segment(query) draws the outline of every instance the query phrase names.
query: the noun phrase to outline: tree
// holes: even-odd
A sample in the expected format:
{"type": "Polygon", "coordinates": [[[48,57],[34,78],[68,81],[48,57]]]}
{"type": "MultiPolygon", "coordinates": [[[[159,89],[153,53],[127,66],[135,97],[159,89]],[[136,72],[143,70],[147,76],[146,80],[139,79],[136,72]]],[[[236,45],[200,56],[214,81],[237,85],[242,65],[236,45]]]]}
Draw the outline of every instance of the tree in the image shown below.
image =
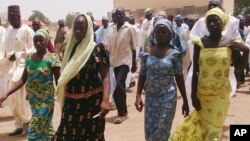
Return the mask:
{"type": "Polygon", "coordinates": [[[32,13],[32,15],[27,19],[31,21],[35,19],[36,18],[38,18],[46,24],[49,25],[51,22],[43,13],[37,10],[33,10],[32,13]]]}
{"type": "Polygon", "coordinates": [[[76,15],[78,15],[78,13],[68,13],[68,15],[66,17],[65,25],[69,27],[70,29],[73,23],[73,21],[76,15]]]}
{"type": "Polygon", "coordinates": [[[237,16],[240,14],[242,15],[247,14],[249,14],[250,12],[250,0],[235,0],[234,3],[234,15],[237,16]]]}

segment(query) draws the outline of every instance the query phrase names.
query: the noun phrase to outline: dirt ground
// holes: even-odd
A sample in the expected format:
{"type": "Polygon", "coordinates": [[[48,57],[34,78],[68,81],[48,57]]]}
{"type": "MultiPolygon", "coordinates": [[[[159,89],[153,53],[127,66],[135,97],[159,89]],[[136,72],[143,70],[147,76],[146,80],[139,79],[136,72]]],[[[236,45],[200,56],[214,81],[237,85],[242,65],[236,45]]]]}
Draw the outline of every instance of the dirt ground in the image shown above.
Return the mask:
{"type": "MultiPolygon", "coordinates": [[[[113,123],[113,121],[117,114],[117,110],[110,111],[106,117],[106,124],[105,135],[106,141],[144,141],[144,112],[140,113],[136,111],[134,104],[135,98],[136,87],[134,87],[129,89],[127,93],[128,113],[128,119],[122,123],[117,125],[113,123]]],[[[223,141],[229,141],[229,128],[230,124],[250,124],[250,109],[249,105],[250,99],[250,92],[249,90],[250,78],[248,78],[246,83],[240,87],[241,88],[237,91],[237,95],[231,99],[231,103],[229,111],[224,125],[223,136],[223,141]]],[[[8,133],[14,130],[14,120],[9,111],[7,107],[3,107],[5,108],[0,108],[0,141],[26,141],[27,137],[18,136],[12,137],[8,136],[8,133]]],[[[172,131],[173,131],[178,123],[179,123],[184,119],[181,113],[181,109],[182,101],[179,93],[176,114],[173,122],[172,131]]],[[[54,127],[56,130],[60,121],[60,108],[58,103],[56,103],[54,116],[53,121],[54,127]]]]}

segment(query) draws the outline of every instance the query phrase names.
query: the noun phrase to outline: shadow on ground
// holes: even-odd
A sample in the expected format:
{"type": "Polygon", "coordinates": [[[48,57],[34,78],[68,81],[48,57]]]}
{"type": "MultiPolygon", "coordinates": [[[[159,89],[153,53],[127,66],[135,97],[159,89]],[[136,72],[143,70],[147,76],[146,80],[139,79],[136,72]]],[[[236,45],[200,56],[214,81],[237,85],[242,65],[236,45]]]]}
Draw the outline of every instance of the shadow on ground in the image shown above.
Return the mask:
{"type": "Polygon", "coordinates": [[[223,128],[222,139],[224,139],[228,140],[229,138],[227,134],[226,135],[227,130],[228,132],[230,128],[228,127],[230,126],[224,126],[223,128]]]}
{"type": "Polygon", "coordinates": [[[10,133],[0,133],[0,141],[22,141],[27,140],[27,136],[18,135],[14,136],[9,136],[8,134],[10,133]]]}
{"type": "Polygon", "coordinates": [[[0,122],[7,122],[15,119],[14,118],[13,116],[6,116],[4,117],[0,117],[0,122]]]}
{"type": "Polygon", "coordinates": [[[107,123],[114,123],[114,121],[117,116],[110,116],[112,117],[107,117],[105,118],[107,123]]]}

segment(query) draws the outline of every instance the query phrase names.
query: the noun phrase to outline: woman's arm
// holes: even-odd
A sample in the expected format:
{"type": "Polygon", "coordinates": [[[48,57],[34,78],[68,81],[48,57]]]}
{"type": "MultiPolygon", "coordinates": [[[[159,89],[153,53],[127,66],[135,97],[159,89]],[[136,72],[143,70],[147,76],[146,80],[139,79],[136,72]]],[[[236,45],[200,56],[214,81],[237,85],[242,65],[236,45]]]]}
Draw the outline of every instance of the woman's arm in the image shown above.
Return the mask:
{"type": "Polygon", "coordinates": [[[185,117],[189,115],[189,109],[187,97],[186,93],[184,80],[183,75],[175,75],[176,82],[181,94],[182,98],[183,98],[183,102],[182,113],[184,116],[185,117]]]}
{"type": "Polygon", "coordinates": [[[99,72],[101,76],[102,80],[103,94],[103,100],[101,105],[102,111],[101,110],[102,114],[106,115],[109,111],[110,107],[109,108],[109,103],[110,87],[110,81],[109,68],[108,66],[101,63],[99,65],[99,72]]]}
{"type": "Polygon", "coordinates": [[[58,80],[60,76],[60,67],[52,67],[53,77],[54,75],[55,81],[56,86],[58,84],[58,80]]]}
{"type": "Polygon", "coordinates": [[[22,75],[21,79],[17,81],[15,85],[6,92],[3,96],[3,97],[0,98],[0,105],[1,105],[3,101],[7,99],[7,97],[14,93],[14,92],[20,88],[26,83],[28,75],[27,73],[27,69],[25,66],[25,68],[22,75]]]}
{"type": "Polygon", "coordinates": [[[139,75],[137,88],[136,99],[135,105],[137,110],[140,112],[142,111],[143,107],[143,103],[141,98],[141,94],[144,86],[145,84],[146,79],[146,75],[139,75]]]}
{"type": "Polygon", "coordinates": [[[235,42],[229,44],[229,48],[231,48],[232,52],[232,58],[233,64],[235,68],[238,72],[242,72],[246,67],[246,66],[248,63],[249,49],[250,48],[245,45],[241,43],[235,42]],[[240,52],[242,52],[242,56],[241,54],[240,52]]]}
{"type": "Polygon", "coordinates": [[[196,110],[199,111],[201,108],[200,102],[197,96],[197,92],[198,80],[199,66],[198,62],[200,53],[200,48],[199,46],[195,44],[194,47],[193,62],[193,68],[192,83],[192,89],[191,93],[192,103],[196,110]]]}

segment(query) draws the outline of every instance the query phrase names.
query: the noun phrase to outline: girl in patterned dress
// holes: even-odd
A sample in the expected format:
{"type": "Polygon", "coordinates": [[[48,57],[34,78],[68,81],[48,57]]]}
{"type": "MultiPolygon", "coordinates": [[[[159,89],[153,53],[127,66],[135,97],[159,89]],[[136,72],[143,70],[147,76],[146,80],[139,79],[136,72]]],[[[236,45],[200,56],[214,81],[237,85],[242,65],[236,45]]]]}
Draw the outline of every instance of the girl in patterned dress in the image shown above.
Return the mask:
{"type": "Polygon", "coordinates": [[[141,54],[141,68],[139,78],[135,105],[137,110],[141,112],[143,108],[143,103],[141,97],[141,93],[144,86],[144,88],[146,93],[145,98],[145,135],[146,141],[167,141],[169,137],[173,119],[176,110],[177,94],[177,90],[175,82],[176,79],[177,84],[183,98],[183,104],[182,111],[185,117],[188,115],[189,111],[187,99],[185,89],[184,80],[182,72],[181,53],[173,46],[169,44],[173,36],[173,31],[171,22],[165,19],[161,19],[156,22],[154,26],[153,33],[154,45],[149,48],[149,53],[141,54]]]}
{"type": "Polygon", "coordinates": [[[55,141],[104,141],[105,118],[104,117],[109,110],[110,79],[109,78],[109,58],[104,46],[101,44],[95,45],[93,38],[94,35],[93,30],[93,24],[89,16],[81,14],[74,19],[72,32],[65,50],[62,62],[62,71],[56,92],[58,99],[61,103],[62,111],[61,121],[57,131],[52,140],[55,141]],[[98,114],[102,115],[96,117],[98,114]],[[101,78],[98,75],[100,74],[101,78]]]}
{"type": "Polygon", "coordinates": [[[33,39],[36,51],[36,52],[28,56],[26,60],[26,65],[21,78],[16,85],[6,92],[4,96],[0,100],[0,104],[10,95],[21,87],[26,84],[25,88],[27,93],[26,98],[29,102],[31,106],[32,116],[28,129],[28,141],[35,141],[39,140],[46,141],[50,140],[54,132],[52,124],[52,120],[54,108],[54,85],[53,83],[57,84],[57,81],[60,75],[60,62],[58,56],[55,54],[47,54],[47,45],[49,37],[47,30],[43,29],[39,29],[35,34],[33,39]]]}
{"type": "Polygon", "coordinates": [[[193,64],[192,93],[192,103],[195,109],[181,124],[177,126],[174,132],[169,139],[169,141],[221,141],[221,138],[225,119],[229,108],[230,102],[230,97],[231,87],[229,77],[229,69],[231,64],[233,64],[236,70],[240,72],[246,67],[248,60],[249,51],[248,47],[241,43],[235,41],[233,42],[224,43],[220,42],[222,36],[221,32],[225,29],[228,24],[228,15],[218,8],[213,8],[207,12],[205,18],[207,28],[211,35],[198,38],[193,40],[194,45],[193,64]],[[237,57],[239,60],[235,61],[237,57]]]}

